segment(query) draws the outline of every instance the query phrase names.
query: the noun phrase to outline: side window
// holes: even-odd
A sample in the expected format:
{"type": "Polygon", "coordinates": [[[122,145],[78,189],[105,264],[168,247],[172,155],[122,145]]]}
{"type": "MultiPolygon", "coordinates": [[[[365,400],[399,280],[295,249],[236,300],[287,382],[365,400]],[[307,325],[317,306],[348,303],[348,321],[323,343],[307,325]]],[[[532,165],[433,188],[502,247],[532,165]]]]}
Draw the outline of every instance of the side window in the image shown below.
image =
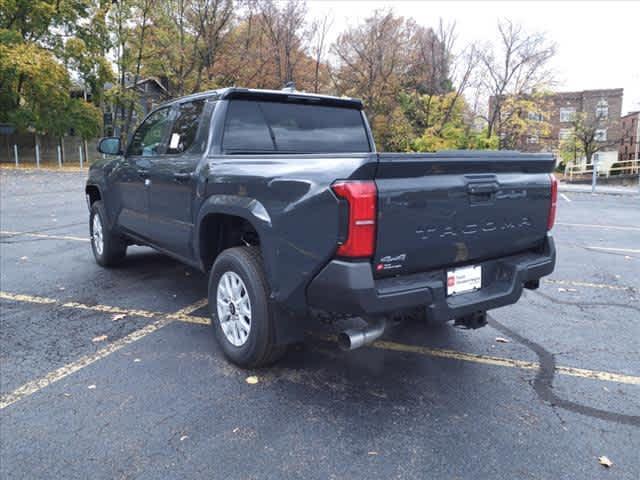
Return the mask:
{"type": "Polygon", "coordinates": [[[274,143],[271,137],[267,123],[263,113],[260,109],[259,103],[254,101],[231,101],[228,109],[223,139],[223,150],[228,151],[238,151],[251,153],[256,152],[275,152],[274,143]]]}
{"type": "Polygon", "coordinates": [[[202,152],[204,149],[202,145],[195,145],[194,143],[205,103],[204,99],[181,104],[169,138],[169,142],[167,154],[178,154],[191,150],[195,153],[202,152]]]}
{"type": "Polygon", "coordinates": [[[170,107],[165,107],[151,114],[138,128],[133,136],[126,155],[133,155],[150,156],[164,153],[163,136],[165,129],[169,120],[170,107]]]}

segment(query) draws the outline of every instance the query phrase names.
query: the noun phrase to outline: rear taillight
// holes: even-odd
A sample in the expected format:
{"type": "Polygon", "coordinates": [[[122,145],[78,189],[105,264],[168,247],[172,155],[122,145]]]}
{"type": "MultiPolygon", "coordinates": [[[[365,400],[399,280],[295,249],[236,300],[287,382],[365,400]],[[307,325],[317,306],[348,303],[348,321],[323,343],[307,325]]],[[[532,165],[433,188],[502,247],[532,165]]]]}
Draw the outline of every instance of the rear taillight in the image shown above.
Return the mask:
{"type": "Polygon", "coordinates": [[[548,219],[547,230],[551,230],[553,227],[555,222],[557,206],[558,184],[557,180],[553,174],[550,175],[551,183],[551,201],[549,211],[548,219]]]}
{"type": "Polygon", "coordinates": [[[348,229],[345,241],[338,247],[337,254],[346,257],[372,257],[375,247],[377,190],[374,181],[338,181],[332,185],[332,189],[338,197],[345,200],[348,204],[349,211],[348,216],[348,229]]]}

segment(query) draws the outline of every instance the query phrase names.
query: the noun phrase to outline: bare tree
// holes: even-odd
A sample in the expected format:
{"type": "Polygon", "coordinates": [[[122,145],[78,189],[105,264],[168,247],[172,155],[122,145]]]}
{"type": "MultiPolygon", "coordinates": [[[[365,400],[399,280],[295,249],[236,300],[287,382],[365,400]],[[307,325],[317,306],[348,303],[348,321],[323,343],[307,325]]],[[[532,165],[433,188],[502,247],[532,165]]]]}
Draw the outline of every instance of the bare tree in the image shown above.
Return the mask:
{"type": "MultiPolygon", "coordinates": [[[[135,70],[132,87],[134,91],[140,78],[140,74],[146,37],[150,24],[149,22],[152,10],[155,6],[157,0],[139,0],[136,4],[140,21],[138,28],[136,42],[137,52],[136,57],[135,70]]],[[[134,108],[134,101],[132,98],[127,109],[127,116],[123,131],[123,138],[127,139],[129,134],[134,108]]]]}
{"type": "Polygon", "coordinates": [[[301,0],[288,0],[282,9],[275,0],[262,0],[257,3],[260,25],[270,45],[276,79],[280,86],[295,80],[294,73],[305,49],[303,43],[305,23],[305,19],[307,12],[306,4],[301,0]]]}
{"type": "Polygon", "coordinates": [[[326,48],[326,41],[327,35],[333,23],[333,19],[327,16],[320,20],[314,21],[312,24],[311,30],[313,34],[314,42],[312,48],[315,63],[314,70],[314,77],[313,84],[314,92],[318,94],[320,83],[320,73],[326,48]]]}
{"type": "Polygon", "coordinates": [[[419,94],[437,95],[447,93],[451,91],[450,71],[454,54],[454,47],[456,38],[455,31],[455,22],[446,25],[440,18],[437,30],[415,25],[409,21],[413,31],[407,47],[409,59],[409,63],[405,78],[405,86],[410,89],[414,89],[419,94]]]}
{"type": "Polygon", "coordinates": [[[480,60],[483,66],[483,86],[491,100],[488,114],[486,118],[488,126],[487,133],[488,138],[498,130],[502,121],[501,114],[504,101],[509,96],[519,96],[529,94],[549,86],[553,81],[553,75],[549,68],[549,64],[556,51],[555,45],[547,40],[543,33],[526,33],[522,27],[508,20],[498,22],[498,29],[500,40],[498,49],[488,48],[480,53],[480,60]]]}
{"type": "Polygon", "coordinates": [[[214,69],[229,30],[233,16],[233,0],[193,0],[194,24],[198,39],[196,43],[196,49],[199,60],[197,75],[194,91],[200,90],[204,81],[210,86],[214,78],[214,69]]]}
{"type": "Polygon", "coordinates": [[[620,137],[611,137],[609,132],[618,130],[615,128],[606,128],[607,124],[606,119],[593,114],[577,113],[572,121],[573,148],[585,156],[587,164],[591,164],[595,154],[602,151],[607,150],[618,145],[620,141],[620,137]]]}
{"type": "Polygon", "coordinates": [[[332,52],[337,56],[339,63],[338,67],[334,72],[334,81],[339,93],[353,95],[364,99],[368,109],[374,114],[385,110],[385,105],[394,100],[401,86],[402,79],[407,70],[407,47],[413,32],[413,24],[408,24],[404,18],[395,16],[391,11],[378,10],[361,24],[348,30],[340,35],[337,41],[332,47],[332,52]]]}

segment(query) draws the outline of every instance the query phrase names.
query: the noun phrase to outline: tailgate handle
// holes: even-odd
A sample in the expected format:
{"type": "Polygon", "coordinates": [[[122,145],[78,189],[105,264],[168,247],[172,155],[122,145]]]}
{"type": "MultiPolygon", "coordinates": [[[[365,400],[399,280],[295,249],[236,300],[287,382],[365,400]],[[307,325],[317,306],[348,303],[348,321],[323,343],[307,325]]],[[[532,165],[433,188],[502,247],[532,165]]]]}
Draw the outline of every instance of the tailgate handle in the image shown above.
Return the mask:
{"type": "Polygon", "coordinates": [[[499,190],[499,186],[495,181],[490,183],[473,183],[468,185],[467,189],[470,194],[491,194],[496,192],[499,190]]]}

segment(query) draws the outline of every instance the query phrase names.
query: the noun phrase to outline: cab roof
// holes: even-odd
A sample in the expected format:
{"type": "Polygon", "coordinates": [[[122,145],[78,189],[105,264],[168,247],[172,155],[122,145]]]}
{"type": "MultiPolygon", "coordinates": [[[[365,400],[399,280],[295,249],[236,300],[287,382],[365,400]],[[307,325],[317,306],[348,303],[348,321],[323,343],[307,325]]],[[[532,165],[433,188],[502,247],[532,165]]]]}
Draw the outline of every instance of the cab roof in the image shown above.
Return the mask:
{"type": "Polygon", "coordinates": [[[361,100],[347,97],[340,97],[310,93],[296,91],[280,90],[252,89],[236,87],[230,87],[221,89],[211,90],[177,98],[163,104],[168,105],[204,98],[229,99],[247,99],[273,101],[286,101],[296,103],[306,103],[347,108],[362,109],[363,105],[361,100]]]}

